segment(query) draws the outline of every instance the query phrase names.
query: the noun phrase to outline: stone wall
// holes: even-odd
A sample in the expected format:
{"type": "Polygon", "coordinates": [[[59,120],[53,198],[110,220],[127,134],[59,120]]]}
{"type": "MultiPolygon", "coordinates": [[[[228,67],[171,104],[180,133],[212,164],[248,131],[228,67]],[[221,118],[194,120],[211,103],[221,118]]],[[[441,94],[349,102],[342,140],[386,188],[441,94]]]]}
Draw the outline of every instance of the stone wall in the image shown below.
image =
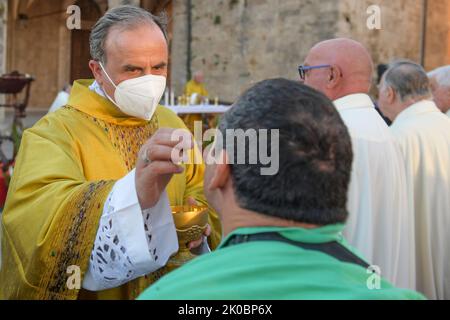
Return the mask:
{"type": "Polygon", "coordinates": [[[376,62],[387,62],[394,58],[407,58],[422,63],[422,55],[424,55],[423,63],[427,70],[446,64],[450,64],[450,0],[428,0],[425,35],[423,31],[423,22],[424,2],[420,0],[348,0],[341,1],[338,35],[355,38],[365,44],[371,52],[376,62]],[[382,30],[369,31],[365,26],[366,14],[365,9],[372,4],[378,5],[381,9],[382,30]],[[422,41],[426,42],[422,53],[422,41]]]}
{"type": "Polygon", "coordinates": [[[425,67],[427,70],[431,70],[439,66],[446,65],[450,65],[450,0],[428,0],[428,11],[429,13],[427,21],[427,25],[425,57],[425,67]]]}
{"type": "MultiPolygon", "coordinates": [[[[217,95],[223,100],[232,101],[251,83],[267,78],[282,76],[293,79],[298,79],[297,66],[302,63],[310,47],[318,41],[341,36],[354,38],[366,45],[372,54],[376,64],[390,61],[395,58],[408,58],[418,62],[422,61],[423,0],[323,0],[319,1],[309,0],[192,0],[192,43],[191,70],[204,70],[208,88],[212,95],[217,95]],[[368,13],[367,8],[371,5],[378,5],[381,10],[381,30],[369,30],[367,26],[368,13]]],[[[450,0],[430,0],[429,5],[428,24],[426,36],[425,65],[427,69],[449,61],[450,0]]],[[[172,49],[172,86],[180,93],[187,79],[187,9],[185,0],[174,0],[174,41],[172,49]]]]}
{"type": "Polygon", "coordinates": [[[188,61],[187,48],[188,41],[187,14],[187,0],[174,0],[172,19],[172,26],[173,30],[172,35],[172,40],[170,44],[170,61],[171,81],[170,85],[177,95],[181,95],[187,76],[187,65],[188,61]]]}
{"type": "MultiPolygon", "coordinates": [[[[249,85],[262,79],[277,77],[298,78],[297,66],[301,64],[308,49],[316,39],[332,37],[337,16],[337,2],[333,0],[314,1],[282,0],[226,0],[220,1],[194,0],[192,10],[192,57],[191,66],[192,70],[203,70],[211,96],[218,96],[223,100],[231,101],[249,85]],[[321,24],[317,24],[317,15],[321,16],[321,24]]],[[[181,48],[181,52],[172,51],[173,65],[173,78],[174,86],[179,92],[186,80],[186,74],[177,69],[186,69],[186,62],[183,58],[186,54],[186,49],[181,48]]],[[[174,36],[185,33],[187,19],[184,13],[187,8],[179,9],[185,2],[175,0],[174,11],[179,13],[174,19],[174,36]]]]}
{"type": "Polygon", "coordinates": [[[363,43],[369,50],[373,58],[375,63],[381,63],[388,62],[394,58],[407,58],[420,63],[421,56],[422,14],[423,0],[347,0],[340,2],[337,36],[350,37],[363,43]],[[378,5],[381,10],[381,30],[370,30],[367,26],[367,20],[369,16],[366,9],[371,5],[378,5]]]}
{"type": "Polygon", "coordinates": [[[140,0],[108,0],[109,9],[120,5],[134,5],[139,6],[140,2],[140,0]]]}

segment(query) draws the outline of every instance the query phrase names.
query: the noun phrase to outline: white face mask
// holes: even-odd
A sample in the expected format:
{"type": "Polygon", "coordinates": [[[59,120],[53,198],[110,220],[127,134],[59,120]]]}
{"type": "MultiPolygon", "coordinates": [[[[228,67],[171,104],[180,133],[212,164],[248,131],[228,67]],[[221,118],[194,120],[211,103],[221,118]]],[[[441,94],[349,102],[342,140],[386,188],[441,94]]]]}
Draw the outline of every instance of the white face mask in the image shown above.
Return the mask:
{"type": "Polygon", "coordinates": [[[117,87],[109,76],[101,62],[100,64],[102,69],[111,83],[116,89],[114,95],[114,100],[103,90],[108,99],[113,103],[123,112],[128,115],[146,120],[150,120],[153,116],[156,109],[166,88],[166,77],[155,75],[148,75],[123,81],[117,87]]]}

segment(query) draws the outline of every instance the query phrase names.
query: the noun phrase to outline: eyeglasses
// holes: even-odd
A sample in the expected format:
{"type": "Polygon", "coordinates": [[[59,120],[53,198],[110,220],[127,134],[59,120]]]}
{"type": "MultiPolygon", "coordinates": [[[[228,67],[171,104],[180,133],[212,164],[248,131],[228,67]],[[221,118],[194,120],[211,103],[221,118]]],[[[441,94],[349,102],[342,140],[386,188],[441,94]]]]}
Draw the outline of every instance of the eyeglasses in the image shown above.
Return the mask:
{"type": "Polygon", "coordinates": [[[310,66],[306,66],[302,65],[298,67],[298,69],[301,80],[305,80],[307,71],[315,69],[325,68],[329,68],[332,66],[330,65],[324,65],[310,66]]]}

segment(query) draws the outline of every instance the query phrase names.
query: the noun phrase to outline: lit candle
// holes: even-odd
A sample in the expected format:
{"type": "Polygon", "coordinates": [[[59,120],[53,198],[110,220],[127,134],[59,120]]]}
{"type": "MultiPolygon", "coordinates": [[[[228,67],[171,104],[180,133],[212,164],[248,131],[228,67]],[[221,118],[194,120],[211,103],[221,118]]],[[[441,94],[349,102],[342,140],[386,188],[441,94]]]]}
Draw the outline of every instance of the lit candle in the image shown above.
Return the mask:
{"type": "Polygon", "coordinates": [[[165,106],[169,106],[169,88],[167,87],[165,91],[165,95],[164,99],[165,103],[165,106]]]}
{"type": "Polygon", "coordinates": [[[171,106],[175,106],[175,94],[173,88],[170,93],[170,104],[171,106]]]}

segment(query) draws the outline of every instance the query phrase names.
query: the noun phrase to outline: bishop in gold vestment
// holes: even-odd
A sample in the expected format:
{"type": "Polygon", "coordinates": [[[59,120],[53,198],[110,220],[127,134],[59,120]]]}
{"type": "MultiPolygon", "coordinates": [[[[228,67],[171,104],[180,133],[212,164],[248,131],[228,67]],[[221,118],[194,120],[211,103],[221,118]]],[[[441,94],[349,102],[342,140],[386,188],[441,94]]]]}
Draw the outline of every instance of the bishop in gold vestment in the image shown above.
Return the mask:
{"type": "MultiPolygon", "coordinates": [[[[86,272],[104,204],[114,184],[134,168],[137,154],[141,147],[159,127],[186,128],[181,120],[166,108],[159,106],[151,120],[147,121],[125,115],[111,102],[88,88],[92,81],[80,80],[75,83],[67,106],[46,116],[24,134],[2,219],[2,264],[0,272],[0,299],[66,299],[89,298],[132,299],[164,273],[164,268],[147,276],[135,279],[117,288],[94,293],[83,290],[68,289],[67,280],[69,275],[67,271],[70,266],[80,266],[82,277],[86,272]]],[[[193,197],[198,203],[206,204],[203,192],[203,180],[204,166],[200,164],[185,164],[183,173],[173,177],[168,186],[167,191],[171,206],[184,204],[189,197],[193,197]]],[[[213,231],[208,242],[214,249],[220,241],[220,228],[217,215],[211,211],[208,219],[213,231]]],[[[195,156],[192,150],[190,156],[195,156]]]]}

